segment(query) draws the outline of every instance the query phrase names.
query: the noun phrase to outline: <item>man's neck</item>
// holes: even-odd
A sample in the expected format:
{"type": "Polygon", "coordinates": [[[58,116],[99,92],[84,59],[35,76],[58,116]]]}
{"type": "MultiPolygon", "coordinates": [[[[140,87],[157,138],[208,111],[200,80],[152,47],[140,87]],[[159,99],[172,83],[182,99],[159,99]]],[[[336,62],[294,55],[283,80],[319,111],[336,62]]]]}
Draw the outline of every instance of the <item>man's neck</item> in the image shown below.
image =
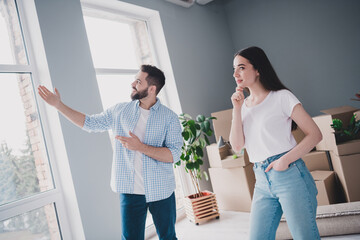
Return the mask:
{"type": "Polygon", "coordinates": [[[139,106],[144,109],[148,110],[155,104],[157,100],[156,97],[150,98],[146,98],[148,97],[138,100],[140,101],[140,102],[139,106]]]}

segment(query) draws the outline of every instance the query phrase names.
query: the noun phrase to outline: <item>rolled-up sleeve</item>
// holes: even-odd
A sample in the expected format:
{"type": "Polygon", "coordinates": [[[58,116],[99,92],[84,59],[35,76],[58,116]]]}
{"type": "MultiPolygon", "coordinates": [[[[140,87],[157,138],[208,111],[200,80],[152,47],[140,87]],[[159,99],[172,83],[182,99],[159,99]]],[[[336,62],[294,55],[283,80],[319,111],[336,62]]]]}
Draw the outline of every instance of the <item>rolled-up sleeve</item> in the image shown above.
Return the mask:
{"type": "Polygon", "coordinates": [[[181,153],[181,149],[183,142],[181,132],[181,127],[180,122],[176,115],[174,115],[171,120],[167,127],[167,131],[165,141],[165,147],[166,147],[171,151],[173,159],[173,163],[179,162],[181,153]]]}
{"type": "Polygon", "coordinates": [[[88,132],[99,132],[106,131],[112,129],[113,123],[113,114],[115,106],[113,107],[108,109],[103,112],[98,114],[88,115],[85,116],[85,121],[82,129],[88,132]]]}

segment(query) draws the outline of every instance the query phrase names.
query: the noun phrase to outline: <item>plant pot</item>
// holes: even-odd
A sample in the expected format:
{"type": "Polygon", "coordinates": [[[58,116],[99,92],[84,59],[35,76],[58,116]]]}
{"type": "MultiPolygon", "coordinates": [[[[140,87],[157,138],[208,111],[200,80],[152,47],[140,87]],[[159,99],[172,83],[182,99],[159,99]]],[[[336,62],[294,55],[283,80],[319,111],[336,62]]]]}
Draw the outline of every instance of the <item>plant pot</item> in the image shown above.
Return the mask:
{"type": "Polygon", "coordinates": [[[201,196],[199,198],[198,194],[188,195],[190,196],[185,197],[185,209],[187,218],[192,222],[194,222],[197,226],[200,223],[214,218],[219,219],[220,214],[218,208],[216,198],[214,193],[207,191],[203,191],[201,196]]]}

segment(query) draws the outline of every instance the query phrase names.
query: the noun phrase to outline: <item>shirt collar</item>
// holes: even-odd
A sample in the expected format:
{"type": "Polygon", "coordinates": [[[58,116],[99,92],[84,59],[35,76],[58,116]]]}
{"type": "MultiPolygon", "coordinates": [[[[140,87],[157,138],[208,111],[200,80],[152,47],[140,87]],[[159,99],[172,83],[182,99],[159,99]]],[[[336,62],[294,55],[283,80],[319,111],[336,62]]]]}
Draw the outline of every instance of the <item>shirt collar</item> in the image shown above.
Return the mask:
{"type": "MultiPolygon", "coordinates": [[[[156,111],[159,107],[161,103],[159,98],[156,98],[157,101],[156,102],[150,109],[151,111],[152,109],[156,111]]],[[[139,107],[140,101],[141,100],[136,100],[136,107],[139,107]]]]}

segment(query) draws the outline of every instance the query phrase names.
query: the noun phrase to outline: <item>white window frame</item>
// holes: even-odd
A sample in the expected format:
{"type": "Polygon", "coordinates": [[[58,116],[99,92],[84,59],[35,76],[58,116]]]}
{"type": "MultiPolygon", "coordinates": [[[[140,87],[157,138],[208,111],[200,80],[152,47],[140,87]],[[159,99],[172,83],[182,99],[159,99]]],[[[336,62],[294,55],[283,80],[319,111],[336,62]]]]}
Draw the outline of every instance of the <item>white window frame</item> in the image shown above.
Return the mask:
{"type": "MultiPolygon", "coordinates": [[[[97,9],[95,10],[110,12],[127,17],[141,20],[147,22],[148,31],[150,38],[150,47],[153,47],[152,52],[156,53],[155,56],[155,65],[159,67],[164,73],[166,77],[166,83],[164,86],[163,102],[176,113],[178,114],[182,113],[182,110],[176,85],[169,54],[165,38],[163,27],[161,22],[160,15],[158,11],[123,2],[114,0],[107,1],[99,0],[81,0],[82,9],[97,9]]],[[[183,190],[185,196],[189,195],[192,191],[191,180],[186,172],[185,173],[184,167],[181,166],[174,169],[180,172],[180,176],[183,190]]],[[[128,73],[133,74],[137,74],[133,70],[123,71],[125,70],[97,69],[96,74],[128,73]]],[[[148,227],[145,232],[145,238],[148,239],[156,235],[155,227],[152,224],[152,227],[148,227]]],[[[186,216],[184,209],[180,209],[177,214],[177,220],[179,220],[186,216]]]]}
{"type": "MultiPolygon", "coordinates": [[[[44,138],[46,139],[46,148],[51,168],[54,185],[54,189],[43,192],[0,206],[0,221],[5,220],[49,204],[55,204],[55,209],[57,214],[61,237],[64,239],[85,239],[79,210],[76,197],[69,164],[66,152],[63,135],[61,129],[60,120],[57,112],[52,109],[48,106],[34,94],[38,107],[38,112],[41,118],[41,124],[44,138]]],[[[41,84],[52,87],[47,62],[34,0],[16,0],[20,20],[29,63],[28,65],[10,65],[0,64],[0,73],[6,73],[31,74],[34,87],[41,84]]]]}

